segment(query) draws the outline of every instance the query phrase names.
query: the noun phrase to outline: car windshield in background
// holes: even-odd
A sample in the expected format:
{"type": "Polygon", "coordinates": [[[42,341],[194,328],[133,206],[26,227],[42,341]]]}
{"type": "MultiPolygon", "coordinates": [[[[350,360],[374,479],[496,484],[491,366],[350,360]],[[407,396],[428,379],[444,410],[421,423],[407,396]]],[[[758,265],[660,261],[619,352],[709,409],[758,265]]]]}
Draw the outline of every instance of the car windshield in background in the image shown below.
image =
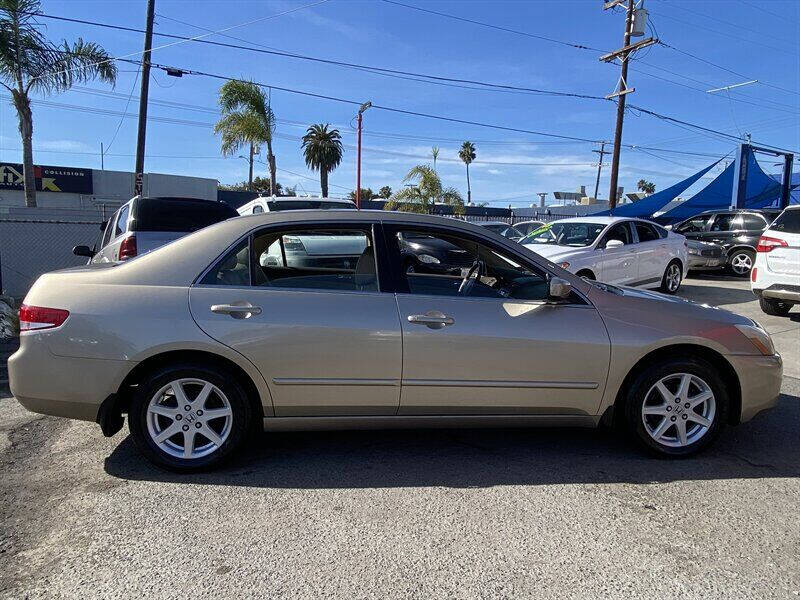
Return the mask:
{"type": "Polygon", "coordinates": [[[227,204],[221,202],[180,198],[142,198],[137,201],[135,219],[130,230],[139,231],[182,232],[192,232],[229,218],[238,216],[237,212],[227,204]]]}
{"type": "Polygon", "coordinates": [[[778,217],[770,227],[772,230],[795,234],[800,234],[800,210],[796,209],[791,210],[787,210],[778,217]]]}
{"type": "Polygon", "coordinates": [[[279,201],[268,201],[267,204],[270,212],[292,210],[303,210],[307,209],[314,210],[328,210],[332,209],[355,210],[355,204],[339,202],[333,202],[321,200],[299,199],[287,201],[283,200],[279,201]]]}
{"type": "Polygon", "coordinates": [[[591,245],[605,228],[605,224],[573,222],[566,223],[555,223],[544,227],[531,233],[521,241],[525,244],[550,244],[577,247],[583,247],[591,245]]]}
{"type": "Polygon", "coordinates": [[[502,234],[508,229],[509,229],[508,225],[502,224],[491,224],[489,225],[485,225],[486,229],[498,234],[502,234]]]}

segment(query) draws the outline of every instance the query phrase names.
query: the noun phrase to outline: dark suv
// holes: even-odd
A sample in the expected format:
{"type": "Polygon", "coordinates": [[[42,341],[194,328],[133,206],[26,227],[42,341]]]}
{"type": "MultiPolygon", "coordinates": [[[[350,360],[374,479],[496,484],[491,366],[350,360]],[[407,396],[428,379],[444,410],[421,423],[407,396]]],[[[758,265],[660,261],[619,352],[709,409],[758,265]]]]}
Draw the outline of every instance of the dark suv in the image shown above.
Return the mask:
{"type": "Polygon", "coordinates": [[[741,209],[737,210],[728,210],[706,211],[677,224],[673,227],[673,231],[683,235],[687,238],[721,245],[727,252],[728,257],[727,268],[733,274],[744,277],[748,276],[755,261],[757,242],[762,233],[781,211],[768,209],[757,210],[753,209],[741,209]]]}

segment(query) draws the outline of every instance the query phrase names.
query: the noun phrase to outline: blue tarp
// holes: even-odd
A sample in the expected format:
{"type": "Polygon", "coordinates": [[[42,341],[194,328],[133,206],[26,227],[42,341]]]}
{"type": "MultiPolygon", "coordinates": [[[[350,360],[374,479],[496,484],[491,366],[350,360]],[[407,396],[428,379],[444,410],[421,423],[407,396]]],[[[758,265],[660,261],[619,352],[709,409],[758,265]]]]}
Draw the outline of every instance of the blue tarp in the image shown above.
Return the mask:
{"type": "MultiPolygon", "coordinates": [[[[683,220],[707,210],[724,209],[730,207],[733,194],[733,182],[735,165],[733,161],[724,171],[707,186],[689,199],[658,218],[660,222],[669,223],[683,220]]],[[[745,148],[745,157],[748,169],[744,203],[744,207],[753,208],[768,206],[774,202],[780,196],[780,183],[765,173],[758,164],[751,149],[745,148]]]]}

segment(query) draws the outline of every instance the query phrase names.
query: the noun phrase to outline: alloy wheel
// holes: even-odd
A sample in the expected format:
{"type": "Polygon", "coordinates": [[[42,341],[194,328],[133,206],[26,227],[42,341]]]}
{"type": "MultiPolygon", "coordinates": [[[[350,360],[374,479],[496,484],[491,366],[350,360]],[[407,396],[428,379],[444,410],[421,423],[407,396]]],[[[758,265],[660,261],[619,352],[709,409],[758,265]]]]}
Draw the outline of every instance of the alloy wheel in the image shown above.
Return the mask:
{"type": "Polygon", "coordinates": [[[221,447],[230,434],[233,420],[233,412],[227,397],[219,388],[205,380],[192,378],[175,379],[155,393],[148,404],[146,418],[148,432],[153,442],[164,452],[174,457],[186,459],[194,459],[209,455],[221,447]]]}
{"type": "Polygon", "coordinates": [[[750,272],[753,261],[750,255],[744,251],[734,256],[731,261],[731,267],[734,272],[739,275],[744,275],[750,272]]]}
{"type": "Polygon", "coordinates": [[[670,447],[681,448],[695,443],[707,433],[713,424],[716,412],[716,404],[713,392],[708,384],[698,376],[687,373],[675,373],[663,377],[649,389],[642,406],[642,421],[649,436],[659,444],[670,447]]]}
{"type": "Polygon", "coordinates": [[[667,270],[666,279],[667,289],[671,292],[675,292],[679,288],[681,281],[681,275],[682,275],[680,267],[674,263],[669,266],[667,270]]]}

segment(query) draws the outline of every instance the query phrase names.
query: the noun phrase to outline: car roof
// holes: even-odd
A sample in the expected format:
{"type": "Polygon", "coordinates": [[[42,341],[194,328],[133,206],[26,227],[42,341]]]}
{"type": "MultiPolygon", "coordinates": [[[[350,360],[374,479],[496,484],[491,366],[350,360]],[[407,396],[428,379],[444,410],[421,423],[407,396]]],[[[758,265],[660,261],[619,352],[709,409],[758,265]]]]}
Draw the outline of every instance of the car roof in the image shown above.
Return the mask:
{"type": "Polygon", "coordinates": [[[354,202],[348,199],[341,198],[319,197],[289,196],[259,196],[252,201],[256,201],[261,200],[274,202],[289,201],[321,201],[346,205],[354,205],[354,202]]]}
{"type": "Polygon", "coordinates": [[[508,227],[512,227],[513,225],[503,221],[485,221],[481,222],[474,222],[477,224],[482,226],[495,225],[502,225],[508,227]]]}
{"type": "Polygon", "coordinates": [[[560,219],[551,223],[566,223],[573,222],[597,224],[601,224],[608,225],[625,221],[640,221],[649,223],[653,223],[642,219],[627,217],[603,216],[594,216],[588,215],[581,217],[575,217],[560,219]]]}

